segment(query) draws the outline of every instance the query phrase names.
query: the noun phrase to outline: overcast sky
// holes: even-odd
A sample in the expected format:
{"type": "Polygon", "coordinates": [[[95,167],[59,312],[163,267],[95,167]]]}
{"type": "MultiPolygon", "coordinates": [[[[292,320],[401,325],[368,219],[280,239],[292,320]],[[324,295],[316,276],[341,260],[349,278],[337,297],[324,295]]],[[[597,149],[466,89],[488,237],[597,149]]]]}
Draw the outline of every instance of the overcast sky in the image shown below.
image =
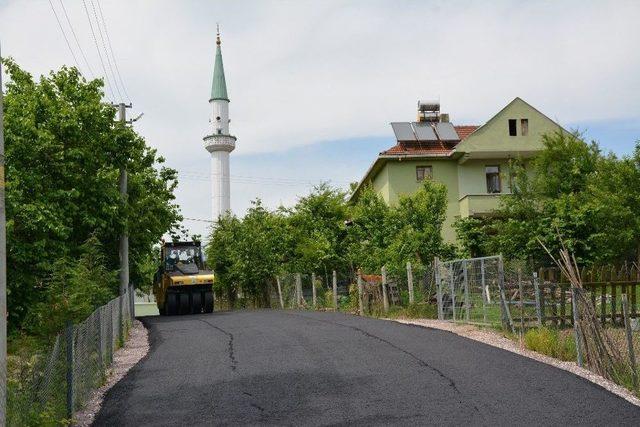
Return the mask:
{"type": "MultiPolygon", "coordinates": [[[[261,197],[268,207],[292,203],[314,183],[324,180],[342,186],[360,179],[379,151],[394,144],[389,122],[414,119],[417,99],[438,98],[454,124],[482,124],[518,95],[567,128],[578,128],[617,154],[629,154],[640,134],[640,57],[636,48],[640,39],[640,1],[481,1],[128,1],[100,1],[115,59],[134,109],[129,114],[145,113],[135,127],[182,175],[177,197],[186,218],[210,218],[209,156],[201,140],[208,131],[209,99],[214,57],[216,21],[222,26],[223,53],[230,104],[231,133],[238,137],[237,150],[231,154],[232,210],[241,216],[254,198],[261,197]]],[[[0,37],[4,54],[13,56],[22,67],[36,76],[74,61],[48,1],[0,1],[0,37]]],[[[91,70],[87,67],[64,16],[60,0],[51,0],[85,76],[104,76],[82,0],[62,0],[91,70]]],[[[121,100],[103,51],[103,59],[115,95],[107,90],[108,98],[121,100]]],[[[193,232],[205,233],[207,222],[185,221],[193,232]]],[[[90,16],[94,17],[92,0],[85,0],[90,16]]],[[[97,28],[97,44],[102,47],[97,28]]]]}

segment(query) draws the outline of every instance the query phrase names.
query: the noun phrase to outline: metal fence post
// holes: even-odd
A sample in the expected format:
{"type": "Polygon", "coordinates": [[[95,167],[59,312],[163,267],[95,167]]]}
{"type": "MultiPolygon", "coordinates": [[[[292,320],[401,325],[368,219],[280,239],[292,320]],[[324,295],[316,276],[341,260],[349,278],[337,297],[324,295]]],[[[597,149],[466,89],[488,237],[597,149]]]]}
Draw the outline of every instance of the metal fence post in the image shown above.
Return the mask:
{"type": "Polygon", "coordinates": [[[456,320],[455,308],[455,294],[454,271],[453,267],[454,263],[450,263],[450,285],[451,299],[452,319],[455,323],[456,320]]]}
{"type": "Polygon", "coordinates": [[[316,284],[316,276],[315,272],[313,272],[311,277],[312,289],[312,304],[315,309],[317,304],[316,284]]]}
{"type": "Polygon", "coordinates": [[[438,320],[444,320],[443,306],[442,301],[442,283],[440,272],[440,263],[438,257],[434,257],[434,271],[436,286],[436,294],[438,309],[438,320]]]}
{"type": "Polygon", "coordinates": [[[409,300],[409,304],[413,304],[414,302],[414,288],[412,270],[412,266],[410,262],[407,262],[406,268],[407,270],[407,278],[408,288],[409,300]]]}
{"type": "Polygon", "coordinates": [[[280,277],[278,276],[276,276],[277,287],[278,291],[279,301],[281,309],[284,309],[284,303],[282,293],[280,277]]]}
{"type": "Polygon", "coordinates": [[[66,343],[66,404],[67,418],[72,419],[74,412],[74,377],[73,373],[74,367],[74,329],[73,324],[69,319],[66,323],[65,333],[66,343]]]}
{"type": "Polygon", "coordinates": [[[133,326],[133,323],[135,319],[135,292],[134,285],[135,284],[131,283],[129,288],[130,296],[130,308],[131,326],[133,326]]]}
{"type": "Polygon", "coordinates": [[[503,310],[502,317],[503,323],[510,328],[513,334],[515,334],[515,329],[510,312],[506,298],[505,292],[504,277],[504,267],[502,255],[500,255],[498,261],[498,284],[500,293],[501,305],[503,310]]]}
{"type": "Polygon", "coordinates": [[[465,302],[465,319],[468,323],[470,320],[470,305],[471,305],[470,301],[469,288],[468,277],[467,264],[467,260],[463,260],[463,270],[464,288],[465,296],[464,294],[465,302]]]}
{"type": "Polygon", "coordinates": [[[524,285],[522,281],[522,269],[519,267],[517,272],[518,276],[518,282],[520,298],[520,332],[522,338],[524,331],[524,285]]]}
{"type": "Polygon", "coordinates": [[[97,313],[98,315],[98,323],[97,327],[98,331],[98,360],[101,371],[102,369],[101,375],[104,374],[105,366],[104,359],[103,336],[103,318],[102,320],[104,306],[100,306],[97,313]]]}
{"type": "Polygon", "coordinates": [[[577,305],[576,297],[578,293],[578,289],[572,286],[572,302],[573,320],[574,334],[576,345],[577,360],[578,366],[582,367],[583,365],[582,349],[581,344],[581,336],[579,326],[579,315],[577,305]]]}
{"type": "Polygon", "coordinates": [[[383,303],[383,307],[384,313],[388,313],[389,309],[389,304],[387,290],[387,278],[386,267],[383,266],[381,270],[382,276],[382,283],[383,303]]]}
{"type": "Polygon", "coordinates": [[[488,291],[486,287],[485,264],[483,257],[480,261],[481,276],[482,298],[483,320],[485,324],[488,323],[487,314],[487,309],[486,305],[489,301],[489,295],[488,291]]]}
{"type": "Polygon", "coordinates": [[[337,273],[334,269],[332,275],[333,299],[333,303],[335,310],[338,310],[338,305],[337,284],[337,273]]]}
{"type": "Polygon", "coordinates": [[[622,303],[624,322],[626,334],[627,343],[628,347],[628,354],[632,371],[632,377],[634,389],[637,391],[638,389],[638,374],[636,365],[635,354],[633,344],[632,331],[630,321],[629,311],[628,306],[628,298],[626,293],[622,293],[622,303]]]}
{"type": "Polygon", "coordinates": [[[362,316],[364,315],[363,294],[363,287],[361,271],[358,271],[357,280],[358,295],[358,299],[359,315],[362,316]]]}
{"type": "Polygon", "coordinates": [[[118,304],[119,308],[118,313],[118,341],[120,344],[123,339],[124,335],[124,322],[123,309],[124,305],[123,302],[124,294],[123,294],[118,297],[118,304]]]}

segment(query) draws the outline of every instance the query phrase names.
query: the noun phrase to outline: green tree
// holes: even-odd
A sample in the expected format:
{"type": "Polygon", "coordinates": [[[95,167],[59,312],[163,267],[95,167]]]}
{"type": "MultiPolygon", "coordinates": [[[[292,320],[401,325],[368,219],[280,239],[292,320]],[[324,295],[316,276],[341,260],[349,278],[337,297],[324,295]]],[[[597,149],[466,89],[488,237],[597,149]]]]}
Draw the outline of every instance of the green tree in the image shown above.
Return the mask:
{"type": "MultiPolygon", "coordinates": [[[[132,280],[137,281],[144,279],[138,267],[162,235],[176,226],[180,218],[173,194],[176,172],[167,168],[155,169],[163,160],[130,128],[114,123],[114,108],[103,102],[102,80],[86,81],[75,68],[65,68],[36,80],[10,59],[3,61],[11,80],[6,84],[5,112],[7,232],[9,321],[12,329],[20,328],[30,308],[44,302],[50,276],[66,265],[61,259],[73,263],[83,255],[83,244],[94,235],[104,252],[106,269],[113,272],[118,269],[118,237],[123,227],[128,227],[130,236],[132,280]],[[126,212],[120,202],[118,187],[119,168],[125,163],[129,171],[129,205],[126,212]]],[[[105,283],[113,296],[115,290],[105,283]]]]}

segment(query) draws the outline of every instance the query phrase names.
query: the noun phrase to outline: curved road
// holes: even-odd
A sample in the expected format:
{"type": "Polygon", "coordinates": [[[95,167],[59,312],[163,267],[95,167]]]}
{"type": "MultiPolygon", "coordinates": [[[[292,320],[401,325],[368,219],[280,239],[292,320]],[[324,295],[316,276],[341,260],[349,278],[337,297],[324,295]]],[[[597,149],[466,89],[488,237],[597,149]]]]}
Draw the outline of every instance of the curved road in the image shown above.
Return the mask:
{"type": "Polygon", "coordinates": [[[640,409],[597,386],[572,374],[526,358],[442,331],[337,313],[265,310],[214,313],[209,315],[142,318],[150,333],[151,349],[148,355],[108,392],[95,424],[99,426],[130,425],[236,425],[240,424],[315,425],[340,424],[375,425],[401,424],[408,425],[640,425],[640,409]]]}

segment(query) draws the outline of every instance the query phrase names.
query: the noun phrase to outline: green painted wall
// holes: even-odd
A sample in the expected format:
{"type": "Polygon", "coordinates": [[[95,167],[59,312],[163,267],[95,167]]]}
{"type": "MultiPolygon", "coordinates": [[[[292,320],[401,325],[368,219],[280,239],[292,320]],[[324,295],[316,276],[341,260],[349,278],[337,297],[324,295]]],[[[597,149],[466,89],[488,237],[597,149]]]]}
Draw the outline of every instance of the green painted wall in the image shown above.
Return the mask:
{"type": "Polygon", "coordinates": [[[471,160],[459,165],[457,170],[458,176],[458,188],[459,198],[469,195],[478,194],[487,194],[485,166],[500,166],[501,184],[502,193],[511,193],[510,182],[509,159],[482,159],[480,160],[471,160]]]}
{"type": "Polygon", "coordinates": [[[388,171],[389,170],[385,167],[375,176],[372,182],[372,186],[375,191],[380,195],[388,205],[390,202],[390,190],[389,192],[390,185],[388,171]]]}
{"type": "Polygon", "coordinates": [[[392,161],[388,162],[383,169],[388,173],[390,197],[389,202],[391,205],[396,204],[400,195],[409,195],[417,191],[421,184],[416,178],[416,172],[415,170],[417,166],[431,166],[433,171],[433,179],[438,182],[445,184],[448,191],[447,196],[448,200],[447,213],[447,217],[443,226],[443,236],[446,241],[454,242],[456,238],[455,232],[452,227],[452,224],[459,215],[458,198],[458,184],[457,161],[450,159],[436,159],[392,161]]]}
{"type": "Polygon", "coordinates": [[[484,125],[473,133],[456,147],[456,151],[468,153],[493,151],[500,152],[528,152],[541,150],[543,146],[541,136],[546,133],[562,130],[560,126],[520,98],[516,98],[484,125]],[[508,119],[516,119],[517,136],[509,136],[508,119]],[[528,136],[522,136],[520,119],[528,119],[528,136]]]}

